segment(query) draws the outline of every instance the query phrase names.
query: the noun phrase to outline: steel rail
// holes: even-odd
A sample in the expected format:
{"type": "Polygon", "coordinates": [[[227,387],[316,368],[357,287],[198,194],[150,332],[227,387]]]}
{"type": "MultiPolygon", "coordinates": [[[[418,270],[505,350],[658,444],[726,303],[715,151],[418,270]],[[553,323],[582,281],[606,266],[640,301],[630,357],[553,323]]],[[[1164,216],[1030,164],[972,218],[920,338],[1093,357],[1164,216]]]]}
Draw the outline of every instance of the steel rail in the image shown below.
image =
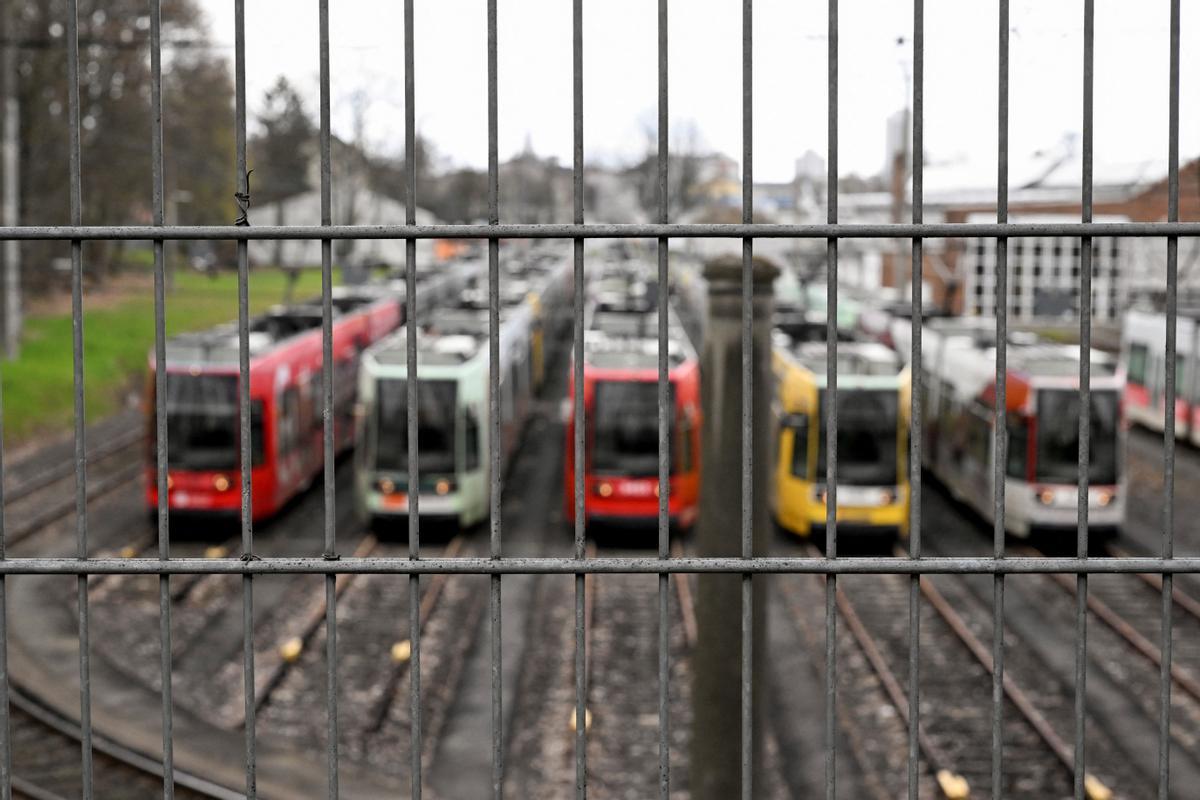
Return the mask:
{"type": "Polygon", "coordinates": [[[1059,574],[1050,574],[1052,581],[1073,597],[1085,601],[1087,610],[1124,640],[1140,655],[1156,667],[1169,672],[1171,680],[1195,700],[1200,702],[1200,679],[1186,668],[1166,660],[1160,648],[1143,635],[1115,609],[1091,593],[1087,593],[1081,599],[1076,586],[1067,576],[1059,574]]]}
{"type": "MultiPolygon", "coordinates": [[[[74,475],[74,463],[64,462],[39,472],[32,477],[5,489],[4,500],[6,506],[22,500],[29,495],[54,483],[74,475]]],[[[140,429],[115,437],[102,445],[93,447],[87,455],[89,465],[95,466],[98,461],[105,460],[144,440],[144,434],[140,429]]]]}
{"type": "MultiPolygon", "coordinates": [[[[395,690],[403,676],[417,666],[415,660],[419,652],[412,647],[422,634],[438,604],[450,575],[444,573],[432,577],[423,594],[419,595],[416,611],[412,616],[418,621],[416,631],[410,631],[407,656],[401,658],[404,642],[397,642],[402,651],[393,650],[393,667],[386,681],[386,688],[379,703],[371,713],[368,730],[373,733],[381,730],[395,697],[395,690]]],[[[465,538],[460,533],[445,546],[445,557],[456,557],[465,544],[465,538]]],[[[417,745],[414,738],[414,749],[421,750],[417,745]]],[[[413,583],[420,576],[413,575],[413,583]]]]}
{"type": "MultiPolygon", "coordinates": [[[[10,527],[6,544],[15,545],[34,536],[49,524],[77,510],[77,500],[73,496],[46,507],[30,518],[10,527]]],[[[126,486],[141,473],[142,465],[138,463],[126,467],[99,480],[90,482],[86,487],[86,503],[94,500],[126,486]]]]}
{"type": "MultiPolygon", "coordinates": [[[[695,646],[698,635],[698,625],[695,610],[692,589],[686,575],[680,575],[674,583],[680,606],[685,644],[689,649],[695,646]]],[[[671,557],[677,559],[683,556],[684,552],[681,544],[676,539],[671,548],[671,557]]]]}
{"type": "MultiPolygon", "coordinates": [[[[924,758],[943,795],[951,800],[965,800],[969,795],[969,785],[961,773],[953,768],[950,757],[931,740],[919,717],[912,714],[908,696],[888,664],[879,645],[863,623],[847,593],[840,586],[835,589],[837,608],[871,668],[878,678],[886,696],[898,715],[909,727],[909,739],[914,739],[919,752],[924,758]]],[[[908,785],[910,793],[917,792],[918,754],[909,751],[908,785]]],[[[809,550],[816,550],[810,543],[809,550]]],[[[919,580],[919,576],[914,576],[913,581],[919,580]]]]}
{"type": "MultiPolygon", "coordinates": [[[[1196,620],[1200,621],[1200,599],[1189,594],[1177,586],[1172,586],[1170,593],[1171,598],[1174,605],[1196,620]]],[[[1154,573],[1135,573],[1139,579],[1156,591],[1162,592],[1164,587],[1162,576],[1154,573]]],[[[1110,543],[1104,546],[1110,557],[1124,559],[1135,557],[1133,553],[1118,546],[1110,543]]]]}
{"type": "MultiPolygon", "coordinates": [[[[871,795],[878,800],[894,800],[894,796],[883,786],[879,775],[872,770],[873,764],[863,756],[865,740],[879,735],[877,731],[871,731],[871,737],[867,736],[851,714],[839,713],[836,721],[842,733],[851,743],[851,753],[860,767],[862,779],[871,795]]],[[[796,597],[796,590],[791,582],[779,581],[780,590],[792,612],[788,616],[792,621],[794,629],[804,646],[815,653],[824,646],[824,642],[817,640],[814,627],[806,618],[805,607],[796,597]]],[[[820,672],[825,664],[814,659],[812,665],[819,680],[824,677],[820,672]]],[[[837,700],[839,711],[844,713],[845,709],[843,697],[839,696],[837,700]]]]}
{"type": "Polygon", "coordinates": [[[0,575],[187,574],[233,574],[247,576],[270,574],[436,574],[440,573],[481,575],[622,573],[641,574],[729,573],[786,574],[1120,574],[1144,572],[1175,574],[1200,574],[1200,557],[1108,559],[1104,558],[1031,558],[935,557],[919,559],[879,557],[836,558],[759,557],[749,561],[740,557],[684,557],[679,559],[600,557],[594,559],[562,557],[474,557],[413,559],[402,557],[347,558],[333,561],[317,557],[257,557],[253,559],[227,558],[120,559],[116,558],[28,557],[0,559],[0,575]]]}
{"type": "Polygon", "coordinates": [[[106,226],[0,226],[0,240],[41,241],[154,240],[190,241],[223,240],[242,242],[260,240],[319,240],[532,239],[627,239],[698,238],[737,239],[795,238],[810,239],[930,239],[1043,237],[1047,236],[1148,238],[1200,236],[1200,221],[1173,222],[909,223],[834,223],[816,224],[734,223],[642,223],[450,224],[430,225],[192,226],[166,225],[159,227],[140,225],[106,226]]]}
{"type": "MultiPolygon", "coordinates": [[[[45,706],[18,686],[12,686],[9,690],[9,702],[14,709],[26,714],[61,736],[77,741],[81,741],[82,733],[78,722],[45,706]]],[[[92,733],[92,746],[94,751],[131,769],[159,778],[163,776],[162,761],[122,744],[98,730],[92,733]]],[[[241,792],[231,790],[193,773],[175,767],[172,772],[174,785],[199,795],[220,800],[236,800],[244,796],[241,792]]],[[[32,783],[13,775],[13,789],[20,793],[33,794],[19,785],[32,783]]]]}
{"type": "MultiPolygon", "coordinates": [[[[255,706],[258,711],[265,706],[274,690],[282,683],[284,677],[323,622],[327,622],[330,601],[336,602],[358,576],[350,574],[335,575],[331,573],[326,576],[334,581],[333,598],[328,595],[326,587],[322,586],[314,602],[308,604],[302,612],[300,630],[273,647],[271,658],[257,657],[255,706]]],[[[378,541],[374,535],[366,534],[354,551],[354,557],[368,558],[378,546],[378,541]]],[[[233,716],[230,726],[240,728],[245,720],[243,715],[233,716]]]]}
{"type": "MultiPolygon", "coordinates": [[[[1076,754],[1073,748],[1060,736],[1046,717],[1038,710],[1029,696],[1008,673],[1002,676],[1004,694],[1033,728],[1059,760],[1072,775],[1076,774],[1076,754]]],[[[921,579],[920,584],[922,593],[931,606],[953,631],[980,664],[989,674],[993,673],[994,665],[988,648],[978,639],[960,615],[951,606],[929,580],[921,579]]],[[[1088,773],[1081,776],[1079,786],[1087,798],[1094,800],[1111,797],[1107,787],[1092,774],[1088,773]]]]}

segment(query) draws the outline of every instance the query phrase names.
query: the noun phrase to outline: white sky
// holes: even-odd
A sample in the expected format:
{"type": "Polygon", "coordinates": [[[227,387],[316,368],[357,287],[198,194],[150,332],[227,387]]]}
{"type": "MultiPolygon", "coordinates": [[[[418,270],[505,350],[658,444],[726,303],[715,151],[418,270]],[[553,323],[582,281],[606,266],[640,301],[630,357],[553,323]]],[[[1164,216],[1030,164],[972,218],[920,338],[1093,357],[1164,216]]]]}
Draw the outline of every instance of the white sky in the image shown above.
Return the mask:
{"type": "MultiPolygon", "coordinates": [[[[925,7],[925,149],[930,164],[969,161],[974,189],[995,185],[997,18],[996,0],[927,0],[925,7]]],[[[809,149],[826,154],[826,3],[819,0],[759,0],[754,6],[754,167],[757,180],[788,180],[796,158],[809,149]]],[[[1167,142],[1168,3],[1096,0],[1095,145],[1097,178],[1102,180],[1106,166],[1165,161],[1167,142]]],[[[502,159],[522,149],[528,136],[537,151],[570,163],[572,136],[571,4],[568,0],[501,0],[499,7],[499,146],[502,159]]],[[[656,118],[656,5],[652,0],[604,0],[584,3],[585,159],[629,161],[641,154],[656,118]]],[[[454,163],[486,165],[486,0],[416,0],[416,116],[418,128],[454,163]]],[[[1023,161],[1082,127],[1082,0],[1013,0],[1011,9],[1010,138],[1014,182],[1023,161]]],[[[911,1],[840,0],[840,172],[878,173],[884,161],[886,118],[904,105],[911,51],[911,1]]],[[[741,157],[741,4],[735,0],[673,0],[670,10],[670,117],[674,130],[694,122],[705,146],[741,157]]],[[[364,108],[369,142],[380,151],[399,154],[404,143],[403,1],[333,0],[331,7],[332,102],[335,133],[350,137],[355,103],[364,108]]],[[[318,96],[317,3],[291,0],[249,0],[247,6],[247,88],[252,113],[279,74],[286,74],[305,95],[315,116],[318,96]]],[[[1184,0],[1181,53],[1181,157],[1200,152],[1200,107],[1193,101],[1200,86],[1200,1],[1184,0]]],[[[233,3],[228,0],[201,0],[218,44],[233,43],[233,3]]]]}

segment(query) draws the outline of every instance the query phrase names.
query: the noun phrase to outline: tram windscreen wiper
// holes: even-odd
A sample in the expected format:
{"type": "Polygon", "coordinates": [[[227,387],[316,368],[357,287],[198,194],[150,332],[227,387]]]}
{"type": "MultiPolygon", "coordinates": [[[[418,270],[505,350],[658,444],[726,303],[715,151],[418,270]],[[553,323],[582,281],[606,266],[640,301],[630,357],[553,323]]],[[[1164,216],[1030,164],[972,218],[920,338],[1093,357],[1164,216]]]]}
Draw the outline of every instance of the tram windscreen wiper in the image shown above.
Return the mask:
{"type": "MultiPolygon", "coordinates": [[[[1039,390],[1037,401],[1037,479],[1046,482],[1073,484],[1077,482],[1079,473],[1078,449],[1079,439],[1078,430],[1080,413],[1079,392],[1073,389],[1039,390]]],[[[1093,391],[1091,395],[1089,482],[1098,485],[1112,485],[1117,483],[1118,399],[1115,391],[1093,391]]]]}
{"type": "MultiPolygon", "coordinates": [[[[887,391],[859,389],[841,389],[837,391],[838,417],[837,478],[839,485],[864,486],[892,486],[898,482],[898,396],[894,389],[887,391]]],[[[818,480],[823,480],[826,473],[826,391],[821,394],[819,454],[816,475],[818,480]]]]}
{"type": "MultiPolygon", "coordinates": [[[[447,380],[420,380],[417,388],[418,470],[422,473],[446,473],[455,471],[456,382],[447,380]]],[[[380,470],[407,471],[408,464],[407,382],[403,379],[379,380],[377,405],[375,467],[380,470]]]]}
{"type": "MultiPolygon", "coordinates": [[[[591,471],[600,474],[634,477],[652,477],[658,475],[658,386],[655,380],[624,381],[608,380],[595,383],[594,408],[591,416],[592,430],[591,471]]],[[[673,384],[669,386],[670,396],[668,418],[669,431],[670,463],[675,464],[674,425],[675,394],[673,384]]]]}

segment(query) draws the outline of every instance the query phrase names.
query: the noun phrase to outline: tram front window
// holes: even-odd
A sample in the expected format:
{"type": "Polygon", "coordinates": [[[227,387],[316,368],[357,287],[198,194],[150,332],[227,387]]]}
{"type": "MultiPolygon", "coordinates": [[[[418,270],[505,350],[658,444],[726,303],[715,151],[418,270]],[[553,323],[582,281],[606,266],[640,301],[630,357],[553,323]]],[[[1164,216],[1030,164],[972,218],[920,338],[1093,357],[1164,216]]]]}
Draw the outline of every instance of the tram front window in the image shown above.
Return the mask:
{"type": "MultiPolygon", "coordinates": [[[[898,454],[897,450],[898,400],[896,391],[850,390],[837,390],[837,480],[839,485],[858,486],[895,486],[898,481],[898,454]]],[[[826,392],[822,392],[821,399],[818,465],[815,475],[817,481],[824,480],[827,468],[826,392]]]]}
{"type": "MultiPolygon", "coordinates": [[[[1079,474],[1079,421],[1081,410],[1078,391],[1071,389],[1041,390],[1038,394],[1037,419],[1037,480],[1049,483],[1076,484],[1079,474]]],[[[1118,446],[1118,400],[1115,392],[1092,392],[1090,407],[1090,438],[1089,483],[1099,485],[1112,485],[1118,482],[1117,452],[1118,446]]]]}
{"type": "MultiPolygon", "coordinates": [[[[226,375],[199,375],[168,373],[166,377],[166,403],[168,445],[168,467],[173,469],[206,471],[233,470],[238,468],[240,451],[240,419],[238,410],[237,377],[226,375]]],[[[251,401],[252,458],[254,464],[261,463],[263,454],[262,401],[251,401]]],[[[152,440],[155,431],[151,425],[152,440]]]]}
{"type": "MultiPolygon", "coordinates": [[[[592,434],[591,470],[595,473],[633,477],[652,477],[658,475],[658,386],[656,381],[598,381],[595,386],[593,411],[591,416],[592,434]]],[[[674,415],[675,397],[673,383],[669,388],[670,395],[668,416],[670,457],[674,464],[674,415]]]]}
{"type": "MultiPolygon", "coordinates": [[[[417,384],[417,421],[418,471],[424,473],[442,473],[453,472],[455,468],[455,441],[456,385],[455,381],[425,380],[417,384]]],[[[401,472],[408,470],[408,456],[407,385],[404,379],[380,380],[377,387],[377,404],[375,465],[377,469],[401,472]]]]}

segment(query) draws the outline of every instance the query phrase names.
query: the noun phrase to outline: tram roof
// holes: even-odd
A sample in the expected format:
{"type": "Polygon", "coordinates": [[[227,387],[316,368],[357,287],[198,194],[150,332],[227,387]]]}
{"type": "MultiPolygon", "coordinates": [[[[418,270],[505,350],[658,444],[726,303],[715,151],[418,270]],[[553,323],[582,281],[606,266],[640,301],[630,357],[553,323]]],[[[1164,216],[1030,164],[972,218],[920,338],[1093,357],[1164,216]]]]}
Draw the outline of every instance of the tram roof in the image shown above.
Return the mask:
{"type": "MultiPolygon", "coordinates": [[[[840,342],[837,346],[837,369],[839,380],[843,377],[897,377],[904,368],[901,360],[894,351],[882,344],[873,342],[840,342]]],[[[783,347],[800,365],[811,371],[821,379],[827,375],[828,355],[827,344],[822,342],[803,342],[783,347]]]]}
{"type": "MultiPolygon", "coordinates": [[[[276,306],[250,319],[247,339],[250,358],[268,353],[294,337],[320,328],[323,320],[322,302],[319,298],[305,303],[276,306]]],[[[239,330],[236,323],[230,321],[206,330],[180,334],[166,341],[167,363],[183,363],[195,366],[236,366],[239,361],[239,330]]],[[[334,287],[330,294],[334,319],[390,295],[386,287],[371,285],[358,287],[334,287]]]]}

